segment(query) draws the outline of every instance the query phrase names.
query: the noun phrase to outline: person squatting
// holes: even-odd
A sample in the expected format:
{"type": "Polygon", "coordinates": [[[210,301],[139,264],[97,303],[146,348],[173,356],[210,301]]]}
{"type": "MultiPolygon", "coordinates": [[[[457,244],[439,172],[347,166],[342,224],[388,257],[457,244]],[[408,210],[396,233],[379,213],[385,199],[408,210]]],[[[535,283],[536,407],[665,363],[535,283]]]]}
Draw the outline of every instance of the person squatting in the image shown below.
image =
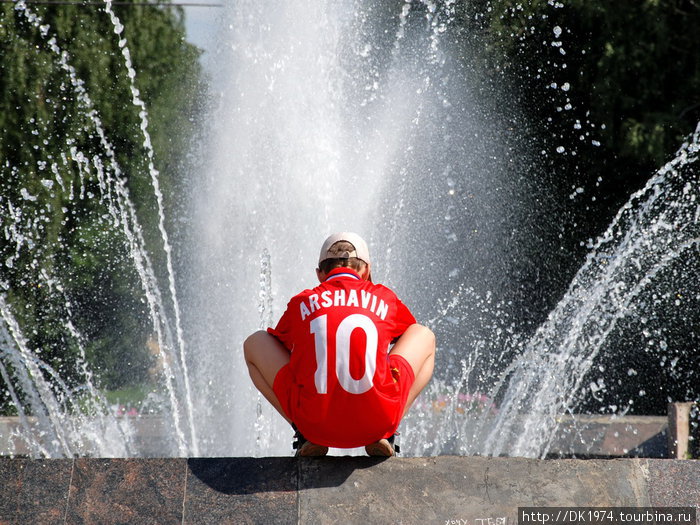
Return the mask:
{"type": "Polygon", "coordinates": [[[324,456],[330,447],[345,448],[363,447],[370,456],[393,456],[397,451],[394,442],[396,431],[404,415],[432,377],[436,346],[434,332],[417,322],[410,310],[389,287],[373,283],[371,261],[367,243],[358,235],[349,231],[330,235],[322,244],[316,272],[320,285],[300,292],[292,298],[277,325],[254,333],[244,341],[244,355],[253,384],[295,430],[295,447],[299,456],[324,456]]]}

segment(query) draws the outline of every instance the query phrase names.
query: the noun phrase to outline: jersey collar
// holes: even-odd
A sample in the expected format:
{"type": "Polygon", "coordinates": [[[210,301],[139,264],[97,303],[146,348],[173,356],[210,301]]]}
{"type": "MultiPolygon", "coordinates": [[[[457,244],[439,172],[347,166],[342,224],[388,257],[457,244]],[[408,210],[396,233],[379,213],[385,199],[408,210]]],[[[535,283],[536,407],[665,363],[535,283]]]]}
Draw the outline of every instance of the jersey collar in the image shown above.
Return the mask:
{"type": "Polygon", "coordinates": [[[360,275],[354,270],[350,268],[346,267],[342,267],[333,269],[329,272],[325,281],[324,282],[330,281],[334,279],[343,278],[348,278],[357,280],[361,280],[360,275]]]}

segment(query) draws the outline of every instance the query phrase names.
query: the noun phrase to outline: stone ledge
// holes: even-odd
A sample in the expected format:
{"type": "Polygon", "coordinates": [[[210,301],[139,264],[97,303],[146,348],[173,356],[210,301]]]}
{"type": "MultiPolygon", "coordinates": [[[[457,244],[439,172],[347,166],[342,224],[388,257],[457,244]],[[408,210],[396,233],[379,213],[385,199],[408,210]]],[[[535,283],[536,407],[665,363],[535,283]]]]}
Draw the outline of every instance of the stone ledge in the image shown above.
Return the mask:
{"type": "Polygon", "coordinates": [[[451,520],[472,525],[505,525],[517,523],[517,509],[521,506],[691,506],[700,503],[700,462],[691,460],[635,459],[590,460],[544,460],[509,458],[440,456],[427,458],[406,458],[330,457],[317,459],[271,458],[113,459],[82,458],[46,460],[0,459],[0,524],[19,523],[151,523],[160,525],[188,523],[344,523],[446,523],[451,520]]]}
{"type": "MultiPolygon", "coordinates": [[[[662,458],[668,456],[668,418],[664,416],[612,416],[568,415],[558,417],[559,427],[548,449],[550,458],[566,457],[595,458],[630,457],[662,458]]],[[[164,450],[168,450],[167,438],[170,434],[163,420],[157,416],[140,416],[129,421],[134,430],[133,443],[138,457],[161,457],[164,450]]],[[[30,456],[30,450],[19,436],[22,432],[20,420],[16,417],[0,417],[0,456],[30,456]]],[[[34,440],[41,434],[37,421],[31,417],[26,420],[34,440]]],[[[460,452],[457,442],[443,446],[442,454],[459,456],[460,452]]]]}

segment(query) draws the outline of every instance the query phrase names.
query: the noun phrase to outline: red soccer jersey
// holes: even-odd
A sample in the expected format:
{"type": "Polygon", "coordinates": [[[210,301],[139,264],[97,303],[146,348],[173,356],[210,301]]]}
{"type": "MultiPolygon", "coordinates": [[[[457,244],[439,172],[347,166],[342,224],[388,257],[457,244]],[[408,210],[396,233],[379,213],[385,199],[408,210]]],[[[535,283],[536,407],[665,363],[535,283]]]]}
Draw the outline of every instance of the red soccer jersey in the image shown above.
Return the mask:
{"type": "Polygon", "coordinates": [[[407,307],[387,287],[362,280],[356,272],[348,268],[338,268],[331,271],[325,281],[314,289],[304,291],[291,299],[275,330],[269,327],[268,332],[277,337],[291,353],[289,368],[290,382],[287,400],[281,400],[288,414],[299,430],[308,440],[321,445],[345,448],[362,446],[393,434],[398,426],[404,409],[399,382],[410,378],[397,378],[389,366],[388,351],[391,343],[416,321],[407,307]]]}

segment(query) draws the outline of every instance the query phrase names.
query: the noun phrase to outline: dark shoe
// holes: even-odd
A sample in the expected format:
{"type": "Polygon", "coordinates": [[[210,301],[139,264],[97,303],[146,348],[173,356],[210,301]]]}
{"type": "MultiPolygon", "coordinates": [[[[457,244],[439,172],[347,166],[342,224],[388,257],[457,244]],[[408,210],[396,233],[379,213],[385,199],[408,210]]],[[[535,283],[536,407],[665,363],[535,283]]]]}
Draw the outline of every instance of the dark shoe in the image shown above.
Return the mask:
{"type": "Polygon", "coordinates": [[[389,438],[383,438],[373,443],[366,445],[365,449],[368,455],[375,457],[388,457],[395,456],[399,451],[398,445],[394,445],[395,437],[394,435],[389,438]]]}

